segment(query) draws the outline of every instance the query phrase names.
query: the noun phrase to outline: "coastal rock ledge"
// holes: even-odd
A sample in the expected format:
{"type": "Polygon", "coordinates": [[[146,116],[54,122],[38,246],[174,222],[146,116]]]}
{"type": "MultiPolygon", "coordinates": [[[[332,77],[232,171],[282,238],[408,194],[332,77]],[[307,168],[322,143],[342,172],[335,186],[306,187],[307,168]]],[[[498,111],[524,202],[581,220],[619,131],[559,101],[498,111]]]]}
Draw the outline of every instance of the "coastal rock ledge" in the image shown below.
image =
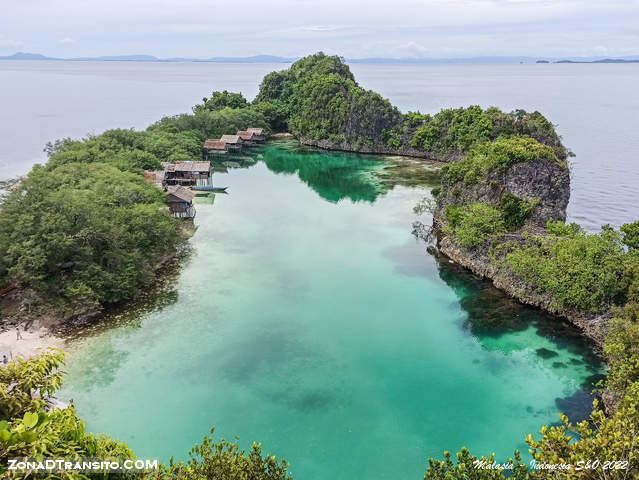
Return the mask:
{"type": "Polygon", "coordinates": [[[514,163],[505,169],[493,169],[480,182],[469,184],[463,181],[450,184],[444,177],[433,215],[433,231],[437,240],[438,252],[483,278],[492,280],[494,286],[523,303],[535,306],[555,315],[565,318],[578,327],[600,347],[603,345],[607,323],[612,315],[610,311],[596,313],[563,309],[554,306],[553,299],[534,285],[523,280],[515,274],[506,261],[508,251],[534,241],[541,236],[550,237],[545,227],[548,220],[565,221],[570,192],[570,178],[568,168],[550,160],[539,159],[535,161],[514,163]],[[465,247],[451,231],[447,210],[451,206],[468,206],[479,202],[498,208],[507,193],[522,200],[536,203],[525,222],[517,229],[497,234],[477,246],[465,247]]]}
{"type": "Polygon", "coordinates": [[[312,139],[301,136],[297,139],[303,145],[322,149],[326,150],[337,151],[351,152],[363,154],[375,154],[421,158],[431,161],[446,163],[453,163],[463,158],[465,154],[461,151],[435,152],[420,148],[416,148],[405,145],[400,146],[399,148],[391,147],[383,143],[375,142],[355,142],[344,139],[338,141],[327,139],[312,139]]]}

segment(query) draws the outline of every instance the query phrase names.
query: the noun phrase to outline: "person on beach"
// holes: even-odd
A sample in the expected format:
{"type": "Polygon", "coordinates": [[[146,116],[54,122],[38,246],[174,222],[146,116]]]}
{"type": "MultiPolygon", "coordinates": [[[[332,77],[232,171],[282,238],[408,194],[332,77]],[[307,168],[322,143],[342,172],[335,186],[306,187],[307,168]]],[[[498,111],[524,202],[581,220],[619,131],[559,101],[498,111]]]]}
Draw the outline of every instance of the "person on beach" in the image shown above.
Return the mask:
{"type": "Polygon", "coordinates": [[[20,332],[19,328],[16,328],[16,340],[22,340],[23,338],[20,332]]]}
{"type": "Polygon", "coordinates": [[[3,364],[6,364],[4,365],[8,364],[8,357],[5,355],[7,354],[3,355],[3,364]]]}

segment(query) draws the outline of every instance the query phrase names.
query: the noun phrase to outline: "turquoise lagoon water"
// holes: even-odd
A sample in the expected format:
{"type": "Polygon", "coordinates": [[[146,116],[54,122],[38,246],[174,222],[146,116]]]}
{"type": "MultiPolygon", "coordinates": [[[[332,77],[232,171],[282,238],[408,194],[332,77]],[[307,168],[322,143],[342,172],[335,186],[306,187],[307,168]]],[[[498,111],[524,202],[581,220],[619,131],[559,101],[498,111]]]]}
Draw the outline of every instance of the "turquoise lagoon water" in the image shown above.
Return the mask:
{"type": "Polygon", "coordinates": [[[191,239],[192,251],[174,282],[138,313],[119,316],[111,326],[73,340],[63,401],[72,398],[89,430],[107,433],[128,443],[139,457],[185,459],[189,448],[215,425],[217,438],[238,436],[243,447],[260,440],[264,450],[290,461],[297,479],[422,478],[428,458],[467,446],[477,455],[493,452],[503,460],[517,448],[527,451],[522,439],[545,423],[557,422],[560,410],[581,417],[591,403],[590,383],[602,367],[575,330],[532,309],[518,305],[475,277],[426,253],[427,244],[411,235],[415,203],[428,194],[431,171],[425,171],[425,186],[402,186],[402,171],[395,162],[372,157],[308,151],[288,141],[263,147],[252,156],[236,159],[244,168],[218,169],[216,183],[229,186],[229,195],[197,199],[197,234],[191,239]]]}

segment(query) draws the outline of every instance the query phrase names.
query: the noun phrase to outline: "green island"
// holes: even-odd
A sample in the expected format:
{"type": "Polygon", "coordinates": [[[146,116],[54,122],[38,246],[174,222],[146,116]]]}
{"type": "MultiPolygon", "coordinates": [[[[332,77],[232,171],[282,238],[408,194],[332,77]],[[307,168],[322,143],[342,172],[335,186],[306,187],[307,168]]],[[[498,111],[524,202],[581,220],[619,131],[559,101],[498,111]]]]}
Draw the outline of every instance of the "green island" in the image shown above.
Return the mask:
{"type": "MultiPolygon", "coordinates": [[[[15,285],[26,311],[8,303],[2,305],[7,318],[4,330],[23,322],[44,319],[53,329],[99,317],[99,313],[131,300],[160,276],[162,267],[182,252],[194,229],[191,221],[172,217],[165,205],[166,193],[145,179],[142,172],[160,169],[162,162],[187,162],[204,158],[204,141],[251,127],[263,128],[266,133],[291,132],[302,144],[326,149],[418,157],[443,163],[441,183],[417,209],[431,209],[439,253],[485,278],[513,297],[572,321],[601,347],[610,371],[599,393],[605,409],[595,400],[590,420],[574,424],[563,415],[560,425],[542,426],[538,435],[524,439],[538,463],[572,463],[593,459],[616,462],[605,478],[631,478],[639,463],[639,221],[616,229],[605,225],[600,233],[588,233],[575,224],[564,224],[570,192],[569,153],[550,122],[539,113],[475,107],[443,110],[436,115],[404,114],[375,92],[361,88],[341,58],[318,53],[295,62],[289,69],[267,74],[253,103],[236,93],[215,92],[187,114],[163,118],[144,131],[112,130],[81,140],[63,139],[47,145],[48,161],[8,188],[0,207],[0,287],[15,285]]],[[[87,433],[73,406],[55,408],[54,393],[62,386],[64,353],[52,350],[38,357],[14,361],[0,368],[0,456],[3,467],[9,457],[69,457],[136,458],[128,445],[105,436],[87,433]]],[[[246,453],[235,443],[207,437],[191,451],[188,463],[170,463],[153,472],[110,474],[114,478],[197,479],[291,479],[287,462],[265,454],[257,443],[246,453]]],[[[514,479],[561,478],[601,478],[597,470],[557,472],[527,468],[517,450],[502,468],[476,469],[473,462],[495,463],[494,457],[477,457],[465,448],[455,456],[444,452],[444,459],[429,459],[424,479],[502,479],[506,471],[514,479]]],[[[105,474],[91,474],[86,478],[105,478],[105,474]]]]}

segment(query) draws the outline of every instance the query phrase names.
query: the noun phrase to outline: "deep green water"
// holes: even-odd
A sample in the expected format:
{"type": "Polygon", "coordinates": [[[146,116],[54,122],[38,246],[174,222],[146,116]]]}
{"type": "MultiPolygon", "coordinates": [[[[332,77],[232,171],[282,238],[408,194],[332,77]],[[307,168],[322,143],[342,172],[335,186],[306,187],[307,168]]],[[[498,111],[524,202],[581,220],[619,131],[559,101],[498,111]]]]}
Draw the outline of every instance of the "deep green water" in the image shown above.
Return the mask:
{"type": "Polygon", "coordinates": [[[412,236],[413,206],[428,192],[434,171],[421,169],[421,187],[396,178],[407,172],[415,179],[415,164],[384,161],[379,158],[305,151],[292,142],[264,146],[254,156],[237,159],[244,167],[216,173],[216,183],[229,186],[229,194],[197,200],[197,232],[192,239],[192,253],[169,287],[133,314],[118,315],[109,327],[92,332],[73,342],[63,400],[72,399],[90,431],[106,432],[129,443],[139,457],[183,459],[192,445],[215,425],[216,433],[229,439],[238,434],[243,447],[260,440],[265,450],[290,461],[296,479],[421,479],[428,458],[465,445],[478,455],[494,452],[503,460],[516,448],[527,450],[522,439],[545,423],[556,422],[559,410],[578,416],[584,414],[590,404],[589,383],[602,367],[575,330],[532,309],[522,307],[453,265],[438,262],[426,252],[426,244],[412,236]]]}

